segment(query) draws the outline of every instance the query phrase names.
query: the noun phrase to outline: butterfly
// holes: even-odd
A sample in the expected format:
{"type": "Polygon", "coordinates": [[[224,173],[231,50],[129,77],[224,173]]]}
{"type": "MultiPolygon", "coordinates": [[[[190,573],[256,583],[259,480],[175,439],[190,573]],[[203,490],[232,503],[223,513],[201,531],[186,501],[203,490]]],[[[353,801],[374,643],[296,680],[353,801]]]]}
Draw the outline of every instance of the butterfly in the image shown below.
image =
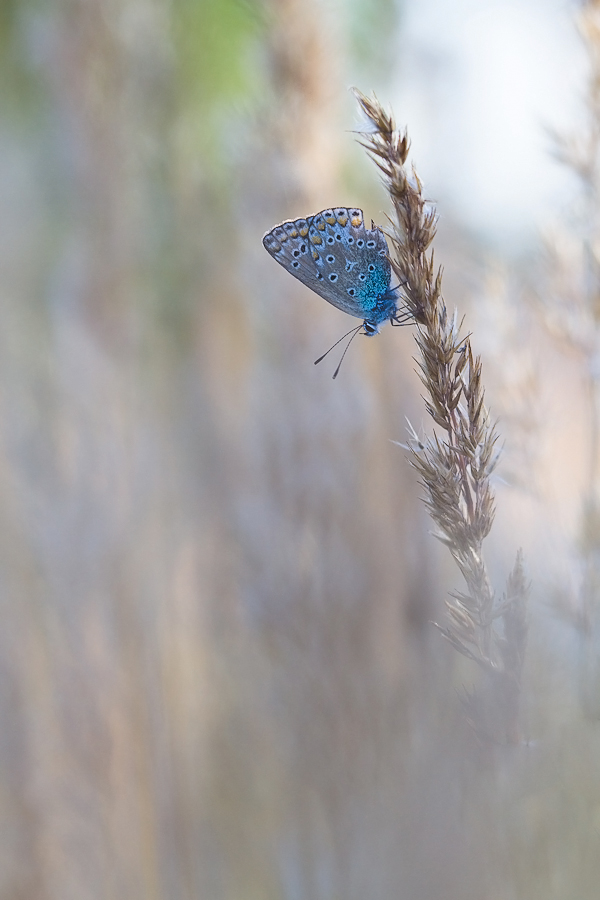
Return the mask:
{"type": "Polygon", "coordinates": [[[359,208],[340,208],[322,210],[313,216],[283,222],[264,235],[262,244],[272,257],[300,281],[338,309],[364,321],[355,329],[352,338],[362,329],[365,335],[374,336],[388,319],[392,325],[404,324],[408,317],[400,311],[398,289],[391,287],[391,270],[385,234],[372,223],[372,229],[365,228],[363,212],[359,208]]]}
{"type": "Polygon", "coordinates": [[[295,277],[338,309],[363,320],[364,334],[371,336],[379,333],[380,326],[389,320],[394,324],[398,317],[398,290],[391,287],[391,269],[385,235],[377,226],[366,229],[362,210],[355,208],[327,209],[310,217],[283,222],[264,235],[262,243],[270,255],[295,277]]]}

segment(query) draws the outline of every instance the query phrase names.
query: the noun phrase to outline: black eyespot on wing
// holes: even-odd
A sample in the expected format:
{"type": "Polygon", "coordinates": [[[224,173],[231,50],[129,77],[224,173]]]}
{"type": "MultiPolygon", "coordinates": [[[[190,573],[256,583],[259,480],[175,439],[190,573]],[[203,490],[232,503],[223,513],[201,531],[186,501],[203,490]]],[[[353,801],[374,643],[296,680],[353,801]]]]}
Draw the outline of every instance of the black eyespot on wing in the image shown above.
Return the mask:
{"type": "Polygon", "coordinates": [[[349,236],[347,240],[347,243],[350,245],[354,243],[354,238],[351,236],[349,236]]]}
{"type": "Polygon", "coordinates": [[[323,276],[319,271],[316,276],[319,281],[323,280],[323,276]]]}
{"type": "Polygon", "coordinates": [[[337,241],[341,241],[342,239],[341,234],[337,233],[335,237],[335,238],[337,241]]]}
{"type": "Polygon", "coordinates": [[[330,264],[333,264],[335,261],[335,257],[331,254],[326,257],[326,261],[330,264]]]}
{"type": "Polygon", "coordinates": [[[364,247],[364,243],[365,243],[363,239],[358,239],[357,242],[357,247],[361,248],[364,247]]]}
{"type": "Polygon", "coordinates": [[[368,241],[366,246],[369,248],[373,248],[376,246],[376,242],[374,240],[370,240],[368,241]]]}
{"type": "Polygon", "coordinates": [[[360,273],[358,277],[361,282],[365,280],[366,279],[366,275],[364,273],[360,273]]]}
{"type": "Polygon", "coordinates": [[[294,260],[292,263],[292,267],[297,268],[299,268],[300,264],[298,261],[294,260]]]}
{"type": "Polygon", "coordinates": [[[292,253],[292,254],[296,259],[300,254],[300,250],[296,249],[294,249],[292,253]]]}
{"type": "Polygon", "coordinates": [[[328,244],[332,244],[334,243],[334,239],[333,236],[329,235],[326,240],[328,244]]]}
{"type": "Polygon", "coordinates": [[[332,282],[336,282],[338,278],[338,275],[335,273],[330,273],[329,278],[330,281],[332,282]]]}
{"type": "Polygon", "coordinates": [[[348,294],[352,297],[354,297],[356,292],[354,288],[349,288],[347,291],[348,294]]]}

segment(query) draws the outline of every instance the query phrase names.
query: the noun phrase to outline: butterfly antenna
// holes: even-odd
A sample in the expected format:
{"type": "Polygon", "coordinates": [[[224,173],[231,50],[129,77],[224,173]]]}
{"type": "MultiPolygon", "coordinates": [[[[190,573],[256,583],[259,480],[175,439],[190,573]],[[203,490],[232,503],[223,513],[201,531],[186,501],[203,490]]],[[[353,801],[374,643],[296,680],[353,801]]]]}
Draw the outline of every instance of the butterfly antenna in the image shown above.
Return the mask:
{"type": "Polygon", "coordinates": [[[320,357],[314,362],[315,365],[319,364],[334,348],[350,334],[354,332],[355,333],[362,328],[362,324],[351,330],[344,335],[337,341],[320,357]]]}
{"type": "Polygon", "coordinates": [[[335,379],[339,373],[342,363],[350,345],[362,327],[362,325],[355,329],[352,335],[345,348],[339,363],[332,377],[335,379]]]}

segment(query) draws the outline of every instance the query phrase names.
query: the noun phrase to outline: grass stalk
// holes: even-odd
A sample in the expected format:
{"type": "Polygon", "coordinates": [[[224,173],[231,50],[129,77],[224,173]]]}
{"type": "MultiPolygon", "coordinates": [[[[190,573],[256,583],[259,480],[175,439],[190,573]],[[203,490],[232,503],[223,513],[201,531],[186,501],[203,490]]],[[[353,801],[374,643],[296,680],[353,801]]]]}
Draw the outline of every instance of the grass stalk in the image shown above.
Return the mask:
{"type": "Polygon", "coordinates": [[[475,691],[465,693],[465,706],[470,724],[482,739],[499,743],[520,741],[519,702],[527,636],[526,601],[528,591],[520,550],[502,595],[495,594],[487,571],[482,546],[494,522],[494,495],[489,479],[498,461],[497,434],[485,405],[481,359],[473,354],[469,335],[464,335],[456,313],[450,316],[442,295],[442,269],[435,266],[432,245],[436,232],[437,212],[423,196],[423,187],[413,166],[409,174],[407,163],[410,146],[406,132],[401,133],[378,101],[354,92],[370,126],[360,141],[378,167],[394,211],[387,234],[392,244],[391,265],[400,285],[404,304],[416,323],[417,368],[425,393],[425,407],[435,426],[432,436],[419,437],[411,426],[408,446],[411,462],[425,490],[424,501],[436,526],[435,536],[447,546],[465,581],[465,590],[452,592],[446,600],[446,622],[435,625],[456,651],[476,663],[485,675],[475,691]]]}

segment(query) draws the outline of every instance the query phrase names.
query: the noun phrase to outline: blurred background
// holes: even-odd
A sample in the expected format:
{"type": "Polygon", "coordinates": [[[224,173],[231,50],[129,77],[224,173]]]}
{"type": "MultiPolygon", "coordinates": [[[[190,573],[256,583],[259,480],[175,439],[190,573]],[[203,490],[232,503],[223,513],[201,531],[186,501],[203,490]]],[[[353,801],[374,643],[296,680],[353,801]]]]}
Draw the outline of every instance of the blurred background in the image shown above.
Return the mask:
{"type": "Polygon", "coordinates": [[[0,900],[384,900],[596,898],[600,828],[598,615],[600,519],[596,502],[598,426],[598,181],[600,15],[597,3],[532,0],[0,0],[0,605],[0,900]],[[261,235],[280,221],[339,205],[357,205],[381,225],[390,209],[375,170],[354,139],[361,123],[350,86],[376,93],[410,132],[416,168],[441,217],[436,252],[449,308],[457,307],[483,360],[486,396],[505,450],[495,483],[498,515],[485,551],[498,595],[521,545],[532,586],[521,745],[475,753],[461,709],[460,692],[478,677],[430,625],[461,580],[431,529],[403,449],[407,422],[429,428],[414,367],[411,329],[384,329],[377,341],[355,341],[334,383],[335,356],[312,363],[354,323],[291,278],[263,251],[261,235]]]}

